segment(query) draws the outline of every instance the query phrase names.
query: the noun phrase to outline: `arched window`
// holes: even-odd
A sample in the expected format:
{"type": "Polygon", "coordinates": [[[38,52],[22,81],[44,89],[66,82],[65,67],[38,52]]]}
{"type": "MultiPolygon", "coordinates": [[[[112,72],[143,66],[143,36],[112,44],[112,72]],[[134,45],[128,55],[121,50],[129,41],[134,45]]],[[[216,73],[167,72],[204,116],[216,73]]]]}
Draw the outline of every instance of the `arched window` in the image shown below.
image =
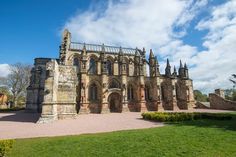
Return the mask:
{"type": "Polygon", "coordinates": [[[128,86],[128,90],[127,97],[128,95],[128,100],[133,100],[134,98],[133,89],[132,85],[130,85],[128,86]]]}
{"type": "Polygon", "coordinates": [[[96,63],[95,59],[91,58],[89,64],[89,71],[88,69],[89,73],[90,74],[96,74],[96,63]]]}
{"type": "Polygon", "coordinates": [[[145,88],[145,100],[150,100],[150,90],[149,86],[146,85],[145,88]]]}
{"type": "Polygon", "coordinates": [[[120,88],[119,82],[113,79],[110,83],[109,86],[109,88],[120,88]]]}
{"type": "Polygon", "coordinates": [[[90,85],[89,91],[90,93],[89,92],[90,100],[97,100],[97,87],[95,83],[94,83],[90,85]]]}
{"type": "Polygon", "coordinates": [[[108,75],[113,75],[113,65],[111,61],[109,60],[108,59],[107,64],[108,75]]]}
{"type": "Polygon", "coordinates": [[[127,63],[126,66],[126,75],[129,76],[129,63],[127,63]]]}
{"type": "Polygon", "coordinates": [[[74,58],[73,63],[73,65],[79,68],[80,68],[79,58],[78,60],[78,58],[74,58]]]}

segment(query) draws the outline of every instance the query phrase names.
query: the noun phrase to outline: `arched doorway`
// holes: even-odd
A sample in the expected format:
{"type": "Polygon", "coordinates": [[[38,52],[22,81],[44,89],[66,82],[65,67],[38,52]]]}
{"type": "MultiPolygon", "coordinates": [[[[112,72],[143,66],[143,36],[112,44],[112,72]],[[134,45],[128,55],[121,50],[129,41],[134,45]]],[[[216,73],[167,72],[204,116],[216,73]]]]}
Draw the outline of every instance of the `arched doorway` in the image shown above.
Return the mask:
{"type": "Polygon", "coordinates": [[[120,94],[116,93],[111,93],[108,98],[110,112],[122,112],[122,107],[121,98],[120,94]]]}

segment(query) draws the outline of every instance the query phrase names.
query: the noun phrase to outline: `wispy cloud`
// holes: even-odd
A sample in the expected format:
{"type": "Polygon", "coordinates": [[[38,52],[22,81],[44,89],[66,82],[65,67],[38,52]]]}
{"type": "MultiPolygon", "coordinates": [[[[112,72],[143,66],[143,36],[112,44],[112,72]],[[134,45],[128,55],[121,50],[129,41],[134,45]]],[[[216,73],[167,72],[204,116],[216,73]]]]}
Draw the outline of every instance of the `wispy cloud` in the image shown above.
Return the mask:
{"type": "Polygon", "coordinates": [[[206,30],[210,32],[205,36],[203,44],[207,50],[198,53],[198,48],[193,45],[186,44],[181,38],[187,34],[188,27],[194,27],[189,24],[196,17],[197,17],[204,7],[208,4],[208,0],[194,1],[172,0],[160,0],[156,1],[152,0],[123,0],[121,1],[110,1],[101,7],[93,7],[86,12],[79,13],[69,19],[64,27],[69,29],[72,33],[73,40],[76,41],[91,43],[104,43],[112,45],[135,47],[140,47],[152,48],[156,54],[163,60],[160,60],[162,72],[165,66],[164,59],[170,58],[172,65],[178,65],[181,58],[191,66],[190,75],[194,81],[194,87],[205,91],[206,92],[211,91],[217,87],[229,88],[228,76],[233,73],[236,66],[235,55],[235,43],[236,38],[235,33],[235,1],[228,1],[223,5],[215,7],[209,11],[210,15],[199,22],[196,28],[199,31],[206,30]]]}
{"type": "Polygon", "coordinates": [[[0,77],[5,77],[10,73],[9,69],[9,65],[7,64],[0,64],[0,77]]]}

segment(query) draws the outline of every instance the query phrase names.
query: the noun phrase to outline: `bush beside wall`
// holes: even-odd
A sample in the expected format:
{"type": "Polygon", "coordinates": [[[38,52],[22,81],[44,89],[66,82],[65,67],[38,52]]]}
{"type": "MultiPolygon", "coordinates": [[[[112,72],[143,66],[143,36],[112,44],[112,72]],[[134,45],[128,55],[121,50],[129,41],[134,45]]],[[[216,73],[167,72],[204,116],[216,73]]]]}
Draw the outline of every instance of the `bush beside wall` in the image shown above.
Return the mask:
{"type": "Polygon", "coordinates": [[[228,120],[232,119],[232,116],[226,114],[220,113],[205,113],[195,112],[191,113],[183,112],[147,112],[142,114],[143,119],[156,121],[163,122],[171,122],[184,121],[191,120],[206,119],[223,120],[228,120]]]}

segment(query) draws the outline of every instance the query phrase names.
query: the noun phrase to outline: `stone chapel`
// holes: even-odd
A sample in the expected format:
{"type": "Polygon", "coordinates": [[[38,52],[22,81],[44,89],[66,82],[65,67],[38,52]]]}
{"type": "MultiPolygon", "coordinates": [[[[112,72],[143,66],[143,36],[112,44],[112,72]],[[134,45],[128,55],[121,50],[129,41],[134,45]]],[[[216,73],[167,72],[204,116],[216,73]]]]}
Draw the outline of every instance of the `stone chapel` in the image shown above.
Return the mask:
{"type": "Polygon", "coordinates": [[[63,33],[63,37],[60,49],[59,59],[45,58],[36,58],[31,73],[30,84],[27,90],[27,95],[26,110],[41,113],[41,119],[49,119],[53,120],[68,117],[72,117],[78,114],[87,113],[131,112],[157,111],[170,110],[186,110],[192,107],[195,102],[193,92],[193,87],[192,80],[189,78],[187,65],[181,62],[177,73],[175,66],[172,71],[168,59],[166,65],[165,74],[160,74],[158,61],[151,49],[148,60],[145,57],[146,53],[145,49],[117,47],[113,46],[79,43],[71,41],[71,33],[66,29],[63,33]],[[149,77],[147,74],[146,66],[149,66],[149,77]]]}

